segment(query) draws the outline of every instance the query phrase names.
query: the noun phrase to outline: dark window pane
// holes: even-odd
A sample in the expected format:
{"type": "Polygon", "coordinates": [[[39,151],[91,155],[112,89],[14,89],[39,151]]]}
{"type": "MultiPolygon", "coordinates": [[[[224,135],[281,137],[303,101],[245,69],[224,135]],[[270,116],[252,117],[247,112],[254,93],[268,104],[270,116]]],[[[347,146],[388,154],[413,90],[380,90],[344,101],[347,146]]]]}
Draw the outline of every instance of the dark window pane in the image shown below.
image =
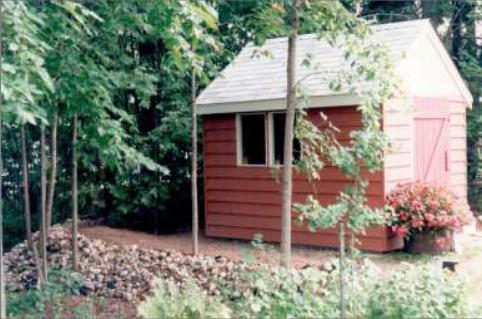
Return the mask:
{"type": "MultiPolygon", "coordinates": [[[[285,120],[286,118],[285,113],[273,113],[273,127],[274,149],[274,164],[284,164],[284,152],[285,120]]],[[[300,145],[299,141],[295,137],[293,144],[293,151],[294,161],[299,160],[300,156],[300,145]]]]}
{"type": "Polygon", "coordinates": [[[255,164],[262,165],[266,164],[265,119],[265,114],[250,114],[241,116],[242,142],[242,164],[255,164]]]}

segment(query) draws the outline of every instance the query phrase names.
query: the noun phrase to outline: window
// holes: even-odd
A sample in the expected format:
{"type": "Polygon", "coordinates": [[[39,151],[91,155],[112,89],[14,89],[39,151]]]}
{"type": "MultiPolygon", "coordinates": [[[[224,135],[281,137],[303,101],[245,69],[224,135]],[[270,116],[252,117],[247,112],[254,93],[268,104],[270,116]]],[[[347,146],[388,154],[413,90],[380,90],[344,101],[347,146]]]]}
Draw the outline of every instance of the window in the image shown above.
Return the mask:
{"type": "Polygon", "coordinates": [[[240,163],[244,165],[266,165],[266,138],[265,115],[264,113],[260,114],[244,114],[239,116],[240,122],[240,128],[241,150],[240,163]]]}
{"type": "MultiPolygon", "coordinates": [[[[237,144],[238,164],[241,165],[272,165],[283,165],[284,149],[285,113],[279,112],[273,112],[271,113],[256,113],[238,114],[237,121],[237,144]]],[[[301,148],[299,140],[295,139],[293,143],[293,155],[295,161],[300,159],[301,148]]]]}
{"type": "MultiPolygon", "coordinates": [[[[282,165],[284,162],[284,145],[285,127],[285,123],[286,117],[285,113],[272,113],[272,146],[272,164],[277,165],[282,165]]],[[[299,140],[295,138],[293,142],[293,157],[295,161],[300,159],[301,146],[299,140]]]]}

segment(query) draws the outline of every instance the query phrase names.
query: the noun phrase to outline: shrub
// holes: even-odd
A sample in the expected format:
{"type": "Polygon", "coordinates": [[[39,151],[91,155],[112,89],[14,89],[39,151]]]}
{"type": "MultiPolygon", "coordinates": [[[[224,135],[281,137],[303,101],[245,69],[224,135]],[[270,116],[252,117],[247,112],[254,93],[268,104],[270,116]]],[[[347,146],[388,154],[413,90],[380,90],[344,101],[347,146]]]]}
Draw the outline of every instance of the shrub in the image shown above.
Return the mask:
{"type": "Polygon", "coordinates": [[[435,235],[446,235],[447,232],[452,232],[460,230],[462,226],[468,222],[470,212],[467,205],[456,201],[456,197],[444,188],[420,182],[413,182],[399,185],[387,195],[386,201],[390,209],[388,215],[388,223],[392,228],[395,233],[402,237],[408,237],[414,233],[426,230],[435,235]]]}
{"type": "Polygon", "coordinates": [[[138,310],[139,315],[144,318],[229,318],[231,313],[230,309],[221,303],[218,298],[208,297],[205,292],[200,289],[194,282],[189,281],[184,289],[177,286],[171,281],[159,281],[153,295],[149,297],[139,305],[138,310]]]}
{"type": "Polygon", "coordinates": [[[52,269],[49,274],[49,282],[40,290],[33,288],[25,292],[12,292],[7,294],[7,309],[9,318],[37,318],[42,314],[51,317],[57,317],[63,311],[61,299],[66,296],[78,295],[82,281],[81,275],[71,271],[52,269]]]}
{"type": "MultiPolygon", "coordinates": [[[[403,265],[386,279],[380,279],[383,275],[379,269],[368,263],[347,264],[344,289],[347,318],[443,318],[478,317],[482,314],[468,304],[463,282],[453,274],[431,266],[421,266],[403,265]]],[[[298,272],[290,271],[283,269],[248,274],[251,279],[244,285],[251,285],[247,291],[238,285],[228,297],[235,318],[340,318],[340,289],[339,272],[335,270],[329,274],[323,273],[315,269],[308,269],[298,272]]]]}
{"type": "Polygon", "coordinates": [[[282,268],[277,268],[273,270],[264,270],[242,274],[240,282],[233,283],[231,287],[226,290],[225,294],[234,313],[236,318],[295,318],[318,317],[322,313],[323,299],[325,292],[323,288],[327,274],[314,268],[309,268],[299,271],[293,271],[282,268]]]}
{"type": "Polygon", "coordinates": [[[396,271],[386,280],[380,283],[376,283],[370,288],[369,297],[366,304],[366,309],[365,316],[368,318],[449,318],[480,317],[482,313],[467,302],[467,295],[462,281],[455,276],[455,274],[428,266],[418,267],[407,265],[396,271]]]}
{"type": "MultiPolygon", "coordinates": [[[[240,280],[225,285],[222,291],[222,298],[207,297],[193,282],[189,283],[185,289],[181,289],[171,282],[162,282],[154,294],[139,306],[139,314],[145,318],[323,318],[340,318],[340,288],[339,273],[336,269],[330,273],[322,272],[314,268],[309,268],[302,270],[287,270],[283,268],[269,269],[240,274],[240,280]]],[[[423,266],[403,265],[389,273],[386,279],[382,279],[380,270],[368,263],[347,263],[347,270],[344,288],[347,318],[446,318],[481,317],[482,313],[467,302],[467,295],[462,281],[453,274],[431,266],[423,266]]]]}

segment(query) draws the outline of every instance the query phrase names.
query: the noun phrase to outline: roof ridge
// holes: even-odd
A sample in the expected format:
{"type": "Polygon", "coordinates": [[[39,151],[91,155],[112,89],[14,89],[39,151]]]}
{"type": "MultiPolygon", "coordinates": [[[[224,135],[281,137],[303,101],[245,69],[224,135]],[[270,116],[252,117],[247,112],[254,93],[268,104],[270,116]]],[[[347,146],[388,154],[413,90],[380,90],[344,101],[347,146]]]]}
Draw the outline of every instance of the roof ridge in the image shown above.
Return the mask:
{"type": "MultiPolygon", "coordinates": [[[[401,21],[387,23],[375,24],[369,24],[369,29],[376,29],[373,31],[379,31],[397,29],[410,26],[417,25],[421,27],[427,23],[429,23],[429,19],[417,19],[413,20],[401,21]]],[[[264,45],[266,45],[278,43],[282,43],[287,41],[288,37],[277,37],[275,38],[267,39],[264,45]]],[[[299,34],[298,39],[300,41],[304,41],[313,39],[317,35],[314,33],[307,33],[303,34],[299,34]]],[[[247,46],[254,46],[251,41],[247,46]]]]}

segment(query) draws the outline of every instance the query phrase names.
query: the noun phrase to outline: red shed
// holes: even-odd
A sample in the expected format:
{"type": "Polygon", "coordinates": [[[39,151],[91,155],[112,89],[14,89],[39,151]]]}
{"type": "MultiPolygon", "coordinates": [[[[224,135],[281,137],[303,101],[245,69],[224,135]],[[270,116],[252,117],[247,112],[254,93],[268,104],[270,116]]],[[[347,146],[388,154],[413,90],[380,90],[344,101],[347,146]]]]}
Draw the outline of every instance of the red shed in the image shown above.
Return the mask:
{"type": "MultiPolygon", "coordinates": [[[[268,40],[262,49],[249,44],[209,87],[204,90],[198,99],[198,112],[203,116],[204,130],[205,199],[205,229],[208,236],[251,240],[255,234],[262,234],[266,241],[280,241],[281,187],[273,177],[272,168],[282,163],[284,116],[286,89],[287,38],[268,40]],[[254,57],[256,50],[267,50],[271,55],[254,57]]],[[[395,143],[395,151],[386,155],[384,169],[377,173],[365,175],[369,178],[368,201],[371,206],[382,206],[385,196],[397,183],[418,180],[424,180],[446,185],[462,198],[466,198],[466,108],[472,104],[472,98],[465,84],[428,20],[403,22],[372,26],[372,40],[380,42],[387,46],[397,64],[397,69],[403,84],[404,96],[384,103],[383,129],[395,143]]],[[[340,50],[319,41],[312,35],[301,35],[298,44],[298,75],[310,97],[308,112],[315,122],[321,110],[341,130],[339,138],[347,141],[349,132],[361,127],[360,116],[357,106],[360,100],[357,96],[330,90],[328,83],[347,65],[340,50]],[[307,53],[313,56],[313,65],[320,64],[325,72],[307,76],[312,71],[300,66],[307,53]]],[[[348,181],[336,167],[326,167],[321,174],[321,180],[312,186],[303,175],[294,174],[293,197],[294,202],[303,202],[308,194],[313,194],[323,203],[330,204],[348,181]]],[[[362,249],[373,251],[387,251],[399,248],[400,242],[394,238],[386,227],[372,227],[360,240],[362,249]]],[[[336,230],[309,231],[306,227],[293,225],[293,243],[333,247],[337,245],[336,230]]]]}

